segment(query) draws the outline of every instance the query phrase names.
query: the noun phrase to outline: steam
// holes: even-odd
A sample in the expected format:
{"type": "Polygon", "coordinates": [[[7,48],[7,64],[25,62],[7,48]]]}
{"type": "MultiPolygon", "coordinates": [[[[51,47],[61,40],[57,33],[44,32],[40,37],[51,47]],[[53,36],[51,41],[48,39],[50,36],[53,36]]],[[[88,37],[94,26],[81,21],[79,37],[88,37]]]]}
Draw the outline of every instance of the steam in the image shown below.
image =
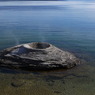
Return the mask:
{"type": "Polygon", "coordinates": [[[16,38],[16,34],[15,36],[13,32],[11,32],[11,35],[15,42],[15,45],[18,45],[19,43],[19,41],[17,37],[16,38]]]}
{"type": "Polygon", "coordinates": [[[15,45],[18,45],[19,43],[18,37],[14,34],[12,30],[8,31],[8,36],[9,34],[11,38],[15,41],[15,45]]]}
{"type": "Polygon", "coordinates": [[[46,41],[44,32],[43,31],[40,27],[39,30],[38,35],[39,37],[41,42],[45,42],[46,41]]]}
{"type": "Polygon", "coordinates": [[[50,28],[48,24],[47,26],[46,23],[44,26],[42,25],[39,25],[38,30],[39,31],[38,34],[39,37],[41,42],[46,42],[46,37],[49,30],[50,32],[50,28]],[[42,26],[43,26],[44,27],[40,27],[42,26]]]}

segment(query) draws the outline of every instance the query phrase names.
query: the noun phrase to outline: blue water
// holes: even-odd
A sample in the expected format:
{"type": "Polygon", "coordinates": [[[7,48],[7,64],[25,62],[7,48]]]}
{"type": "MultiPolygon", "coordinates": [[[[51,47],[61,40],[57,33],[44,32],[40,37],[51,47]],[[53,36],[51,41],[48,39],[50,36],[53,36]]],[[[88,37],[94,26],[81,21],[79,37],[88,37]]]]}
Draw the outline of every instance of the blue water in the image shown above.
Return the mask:
{"type": "Polygon", "coordinates": [[[73,52],[81,54],[90,56],[95,57],[95,43],[94,45],[95,39],[95,2],[77,1],[57,1],[53,2],[49,1],[43,2],[37,2],[33,1],[35,2],[12,2],[5,4],[6,2],[1,3],[0,6],[0,50],[1,50],[8,47],[24,43],[33,42],[47,42],[55,45],[59,47],[73,52]]]}

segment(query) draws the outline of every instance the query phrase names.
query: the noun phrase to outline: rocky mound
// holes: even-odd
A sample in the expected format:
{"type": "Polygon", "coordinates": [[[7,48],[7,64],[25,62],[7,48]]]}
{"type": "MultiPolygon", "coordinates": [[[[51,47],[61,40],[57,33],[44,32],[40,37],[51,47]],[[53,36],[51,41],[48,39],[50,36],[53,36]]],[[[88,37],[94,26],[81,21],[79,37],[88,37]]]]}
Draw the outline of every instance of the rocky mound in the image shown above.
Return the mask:
{"type": "Polygon", "coordinates": [[[74,56],[73,54],[66,51],[64,51],[58,48],[51,44],[47,43],[43,43],[35,42],[36,43],[31,43],[19,45],[9,48],[6,49],[0,52],[0,65],[3,66],[13,68],[22,68],[34,70],[40,70],[44,69],[42,70],[57,68],[71,68],[75,66],[80,63],[79,59],[74,56]]]}

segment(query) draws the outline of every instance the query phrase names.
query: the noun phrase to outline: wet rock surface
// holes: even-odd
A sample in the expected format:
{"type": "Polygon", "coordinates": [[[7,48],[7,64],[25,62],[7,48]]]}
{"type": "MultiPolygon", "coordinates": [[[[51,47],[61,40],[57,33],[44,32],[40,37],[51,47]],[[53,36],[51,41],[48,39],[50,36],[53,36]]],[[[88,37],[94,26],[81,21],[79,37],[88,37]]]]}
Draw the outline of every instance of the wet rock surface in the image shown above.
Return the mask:
{"type": "Polygon", "coordinates": [[[35,43],[31,43],[19,45],[9,48],[5,49],[0,52],[0,66],[2,66],[12,68],[19,68],[31,70],[44,70],[49,69],[66,68],[71,68],[75,66],[80,63],[80,60],[77,58],[71,53],[67,51],[64,51],[58,48],[51,44],[47,43],[33,42],[35,43]]]}

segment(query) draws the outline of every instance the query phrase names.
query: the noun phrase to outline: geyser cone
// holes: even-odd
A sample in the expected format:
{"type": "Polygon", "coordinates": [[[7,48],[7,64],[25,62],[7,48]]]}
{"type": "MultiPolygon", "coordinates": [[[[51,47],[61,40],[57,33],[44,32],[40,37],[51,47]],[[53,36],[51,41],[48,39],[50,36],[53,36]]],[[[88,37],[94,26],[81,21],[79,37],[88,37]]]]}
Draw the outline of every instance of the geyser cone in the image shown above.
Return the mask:
{"type": "Polygon", "coordinates": [[[20,45],[5,49],[6,50],[1,51],[0,56],[0,65],[3,66],[15,68],[24,68],[34,70],[43,70],[47,69],[62,68],[71,68],[75,66],[80,63],[79,59],[75,57],[72,53],[65,51],[62,50],[58,48],[51,44],[47,43],[33,42],[35,43],[29,43],[20,45]]]}

